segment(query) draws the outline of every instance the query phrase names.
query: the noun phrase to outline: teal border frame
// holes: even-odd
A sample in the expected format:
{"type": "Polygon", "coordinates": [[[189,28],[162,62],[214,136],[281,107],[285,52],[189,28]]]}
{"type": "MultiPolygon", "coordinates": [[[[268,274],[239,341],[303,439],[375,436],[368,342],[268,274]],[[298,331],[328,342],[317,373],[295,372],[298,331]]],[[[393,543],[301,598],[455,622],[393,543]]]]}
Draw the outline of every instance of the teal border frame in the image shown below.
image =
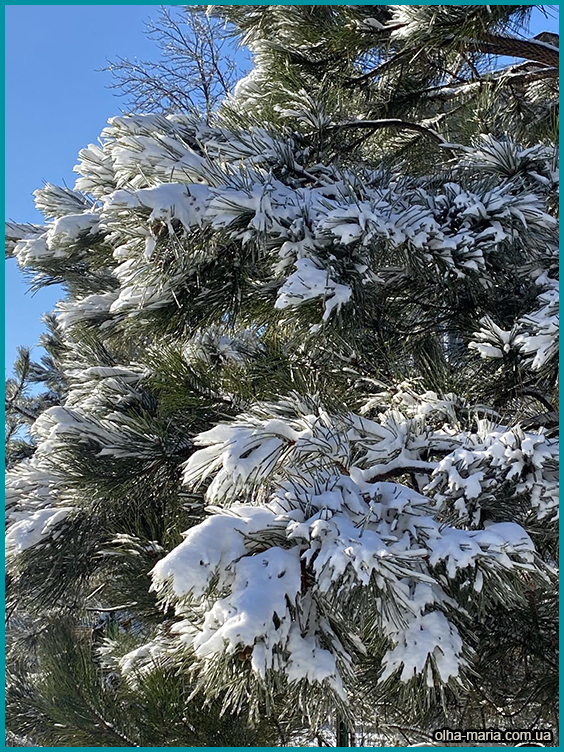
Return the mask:
{"type": "MultiPolygon", "coordinates": [[[[152,2],[134,2],[130,0],[122,0],[122,2],[112,2],[108,0],[102,0],[101,2],[93,3],[60,2],[52,3],[39,2],[35,3],[5,3],[3,7],[14,5],[27,5],[31,7],[38,5],[156,5],[152,2]]],[[[349,4],[338,0],[331,2],[322,1],[317,3],[303,2],[291,2],[269,3],[265,0],[251,0],[246,3],[237,2],[230,5],[344,5],[349,4]]],[[[445,2],[444,5],[502,5],[498,2],[488,3],[484,2],[470,3],[445,2]]],[[[564,683],[562,668],[564,660],[561,656],[560,665],[559,687],[561,696],[564,683]]],[[[378,2],[368,3],[362,2],[358,5],[413,5],[410,3],[386,3],[378,2]]],[[[2,332],[3,339],[5,339],[5,326],[10,323],[6,320],[5,308],[2,314],[4,325],[2,332]]],[[[193,2],[185,4],[196,5],[220,5],[224,3],[193,2]]],[[[470,747],[433,747],[433,749],[469,749],[470,747]]],[[[498,750],[505,750],[510,747],[480,747],[481,749],[498,750]]],[[[561,555],[564,550],[561,527],[559,547],[561,555]]],[[[99,747],[73,747],[74,749],[87,750],[99,749],[99,747]]],[[[154,749],[151,747],[123,747],[120,749],[154,749]]],[[[559,202],[560,214],[564,206],[564,199],[561,195],[559,202]]],[[[5,17],[3,14],[2,19],[3,39],[5,39],[5,17]]],[[[564,139],[561,131],[559,137],[560,148],[562,148],[564,139]]],[[[560,59],[560,75],[564,70],[564,62],[560,59]]],[[[430,5],[438,4],[424,0],[421,4],[430,5]]],[[[2,280],[5,284],[5,274],[4,267],[2,267],[2,280]]],[[[5,635],[2,629],[2,643],[5,648],[5,635]]],[[[563,345],[560,343],[560,359],[562,359],[563,345]]],[[[562,611],[562,593],[560,592],[559,602],[562,611]]],[[[562,626],[560,622],[560,642],[562,642],[562,626]]],[[[191,749],[204,750],[209,747],[195,747],[191,749]]],[[[271,747],[255,747],[255,749],[267,750],[271,747]]],[[[396,749],[396,747],[379,747],[388,750],[396,749]]],[[[166,5],[184,5],[184,3],[169,3],[166,5]]],[[[4,584],[2,580],[1,591],[4,597],[4,584]]],[[[233,747],[224,747],[218,749],[238,749],[233,747]]],[[[309,749],[309,747],[296,747],[296,749],[309,749]]],[[[526,5],[535,5],[535,3],[525,2],[526,5]]],[[[60,749],[59,747],[45,748],[43,749],[60,749]]],[[[5,158],[3,153],[3,164],[5,167],[5,158]]],[[[358,749],[371,749],[366,747],[359,747],[358,749]]],[[[562,428],[562,418],[560,426],[562,428]]]]}

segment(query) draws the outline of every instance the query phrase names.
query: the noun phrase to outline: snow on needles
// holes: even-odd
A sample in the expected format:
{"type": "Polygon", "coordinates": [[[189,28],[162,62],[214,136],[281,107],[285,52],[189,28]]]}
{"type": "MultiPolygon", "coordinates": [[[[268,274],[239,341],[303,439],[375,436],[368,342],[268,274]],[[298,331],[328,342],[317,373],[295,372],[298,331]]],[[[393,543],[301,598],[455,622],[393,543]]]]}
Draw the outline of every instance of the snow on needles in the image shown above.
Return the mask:
{"type": "MultiPolygon", "coordinates": [[[[507,248],[523,245],[529,233],[549,233],[557,226],[530,185],[509,179],[487,189],[467,176],[463,162],[460,173],[466,184],[451,181],[437,187],[392,176],[383,182],[374,171],[363,169],[359,175],[321,164],[307,170],[307,149],[297,146],[289,133],[285,139],[257,127],[240,132],[206,124],[193,116],[142,115],[112,118],[102,135],[102,146],[82,150],[75,191],[44,191],[37,197],[38,205],[56,218],[45,232],[20,239],[15,246],[20,265],[40,271],[58,258],[84,251],[82,240],[102,241],[113,249],[115,265],[111,271],[120,282],[106,316],[133,315],[165,306],[177,306],[176,297],[184,285],[193,283],[184,270],[158,265],[159,249],[165,241],[175,243],[198,231],[217,235],[263,254],[270,273],[256,284],[278,288],[274,305],[287,317],[296,308],[313,301],[321,303],[323,323],[336,318],[344,308],[354,307],[364,286],[382,284],[381,274],[390,252],[408,253],[411,263],[444,279],[464,279],[479,272],[486,285],[490,260],[507,248]],[[84,192],[96,196],[96,214],[84,207],[84,192]]],[[[67,327],[91,316],[91,302],[65,303],[64,320],[67,327]]],[[[537,176],[544,172],[549,155],[538,150],[525,161],[537,176]]],[[[508,148],[522,163],[527,154],[511,143],[508,148]]],[[[544,345],[531,342],[521,344],[527,352],[544,345]]],[[[213,256],[213,244],[206,243],[208,255],[213,256]]],[[[313,320],[311,328],[314,333],[319,327],[313,320]]]]}
{"type": "MultiPolygon", "coordinates": [[[[481,599],[485,583],[496,582],[487,598],[510,596],[504,577],[535,568],[532,539],[513,519],[513,506],[539,519],[556,517],[558,443],[547,434],[478,418],[463,430],[457,415],[474,410],[461,396],[418,392],[401,383],[396,394],[375,394],[357,412],[329,407],[319,397],[291,396],[255,405],[234,419],[185,439],[194,451],[181,467],[185,489],[205,492],[209,513],[152,570],[152,586],[164,606],[173,606],[177,618],[169,632],[121,658],[122,671],[131,677],[156,657],[187,651],[196,670],[238,659],[258,681],[318,684],[345,700],[354,681],[353,667],[366,649],[360,638],[367,625],[387,642],[380,681],[423,677],[429,685],[459,681],[472,655],[459,630],[466,598],[481,599]],[[499,496],[507,507],[505,521],[491,522],[491,506],[499,496]]],[[[409,177],[361,166],[353,172],[330,164],[312,164],[310,148],[289,132],[275,135],[260,127],[236,130],[189,116],[138,115],[111,119],[99,145],[81,151],[74,191],[47,186],[35,195],[47,225],[7,225],[8,246],[24,269],[53,280],[89,267],[89,281],[56,308],[64,346],[80,347],[80,324],[97,325],[101,334],[120,322],[145,324],[153,315],[184,314],[196,296],[218,316],[203,332],[184,320],[179,352],[186,365],[240,364],[264,347],[251,316],[243,324],[251,328],[233,332],[222,301],[227,276],[208,272],[228,248],[230,272],[253,270],[246,281],[252,298],[270,304],[272,321],[305,324],[305,335],[353,320],[370,296],[402,290],[419,276],[452,289],[490,290],[499,283],[496,269],[524,264],[523,281],[533,292],[508,331],[491,317],[482,317],[470,346],[483,357],[518,356],[520,366],[538,371],[553,363],[558,336],[557,283],[544,267],[554,266],[556,220],[546,210],[546,193],[557,182],[551,155],[544,149],[529,150],[490,138],[464,153],[446,180],[409,177]]],[[[64,405],[46,409],[32,427],[36,453],[8,474],[8,550],[12,556],[57,535],[75,508],[72,488],[65,487],[64,454],[70,446],[99,459],[151,460],[162,447],[159,431],[120,408],[133,402],[144,369],[120,364],[83,364],[76,351],[64,405]]],[[[404,5],[397,11],[405,32],[423,22],[421,14],[404,5]]],[[[253,74],[238,87],[238,97],[257,88],[253,74]]],[[[152,331],[141,328],[139,342],[150,342],[152,331]]]]}
{"type": "Polygon", "coordinates": [[[210,516],[187,532],[184,541],[158,563],[152,572],[153,584],[165,604],[173,604],[181,620],[175,628],[179,645],[189,648],[202,666],[219,655],[240,657],[265,682],[273,671],[285,673],[288,681],[323,683],[344,697],[349,667],[364,647],[355,634],[344,635],[323,616],[327,599],[339,610],[356,592],[371,618],[376,618],[392,646],[385,657],[382,682],[398,671],[403,682],[422,672],[428,681],[457,679],[467,660],[446,582],[462,575],[475,582],[474,593],[480,593],[483,579],[501,571],[532,568],[533,545],[527,533],[515,522],[490,523],[483,529],[456,528],[440,522],[431,508],[456,503],[461,489],[474,500],[509,476],[521,478],[525,494],[529,473],[526,462],[517,467],[509,435],[520,436],[520,456],[532,458],[537,484],[551,452],[543,435],[498,431],[501,451],[491,439],[485,451],[479,450],[478,437],[439,429],[391,409],[376,422],[353,414],[331,415],[318,400],[294,397],[283,402],[257,406],[256,410],[199,435],[195,440],[201,447],[185,464],[184,483],[191,489],[206,481],[210,516]],[[423,493],[401,483],[401,475],[421,461],[422,450],[444,457],[426,465],[429,484],[423,493]],[[467,478],[457,472],[457,484],[451,487],[442,478],[458,464],[461,455],[474,470],[467,478]],[[384,480],[392,466],[398,471],[398,480],[384,480]],[[468,445],[478,447],[471,460],[468,445]]]}

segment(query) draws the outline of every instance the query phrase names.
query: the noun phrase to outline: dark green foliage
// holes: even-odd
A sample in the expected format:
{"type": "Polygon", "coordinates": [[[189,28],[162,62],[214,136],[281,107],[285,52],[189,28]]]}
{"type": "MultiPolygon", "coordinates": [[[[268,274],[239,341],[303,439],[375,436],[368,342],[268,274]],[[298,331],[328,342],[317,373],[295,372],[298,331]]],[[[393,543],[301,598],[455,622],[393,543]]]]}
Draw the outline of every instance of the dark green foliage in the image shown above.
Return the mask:
{"type": "Polygon", "coordinates": [[[6,701],[6,720],[9,727],[17,727],[21,735],[42,740],[44,746],[157,747],[234,747],[277,746],[279,732],[274,722],[265,719],[251,729],[243,716],[220,716],[220,703],[204,708],[197,699],[190,700],[191,688],[184,678],[165,668],[158,669],[134,687],[125,685],[116,673],[100,667],[94,654],[100,630],[85,622],[59,621],[44,625],[36,647],[35,663],[24,665],[17,663],[11,666],[6,701]]]}

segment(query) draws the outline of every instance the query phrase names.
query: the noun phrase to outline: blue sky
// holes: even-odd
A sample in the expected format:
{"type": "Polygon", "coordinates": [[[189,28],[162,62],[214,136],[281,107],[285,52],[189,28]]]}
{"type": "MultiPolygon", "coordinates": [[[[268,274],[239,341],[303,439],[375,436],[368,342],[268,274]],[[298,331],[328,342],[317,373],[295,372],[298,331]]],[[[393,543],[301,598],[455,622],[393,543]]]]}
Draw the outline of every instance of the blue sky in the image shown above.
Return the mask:
{"type": "MultiPolygon", "coordinates": [[[[72,171],[80,149],[97,139],[108,117],[119,112],[123,103],[108,87],[111,81],[110,73],[96,72],[117,55],[124,57],[155,58],[155,46],[144,34],[144,21],[157,16],[157,5],[7,5],[6,10],[6,197],[5,214],[7,219],[24,222],[41,222],[42,218],[35,209],[31,193],[45,181],[72,186],[76,177],[72,171]]],[[[6,370],[10,372],[18,345],[34,346],[43,328],[40,319],[43,312],[51,310],[61,294],[59,289],[47,288],[32,296],[27,290],[28,285],[12,259],[6,262],[6,321],[5,358],[6,370]]],[[[558,31],[557,14],[553,9],[548,20],[535,10],[530,35],[543,30],[558,31]]]]}
{"type": "MultiPolygon", "coordinates": [[[[96,71],[118,55],[125,57],[155,58],[155,45],[144,36],[144,21],[157,15],[158,5],[77,6],[61,5],[6,5],[6,98],[5,217],[14,221],[42,222],[42,216],[35,210],[32,192],[45,181],[72,186],[76,177],[72,171],[80,149],[97,139],[108,117],[119,112],[123,103],[108,86],[111,81],[110,73],[96,71]]],[[[8,372],[16,355],[17,345],[35,345],[43,328],[40,319],[42,313],[51,309],[62,293],[56,288],[47,288],[32,296],[13,259],[6,262],[6,317],[5,362],[8,372]]]]}

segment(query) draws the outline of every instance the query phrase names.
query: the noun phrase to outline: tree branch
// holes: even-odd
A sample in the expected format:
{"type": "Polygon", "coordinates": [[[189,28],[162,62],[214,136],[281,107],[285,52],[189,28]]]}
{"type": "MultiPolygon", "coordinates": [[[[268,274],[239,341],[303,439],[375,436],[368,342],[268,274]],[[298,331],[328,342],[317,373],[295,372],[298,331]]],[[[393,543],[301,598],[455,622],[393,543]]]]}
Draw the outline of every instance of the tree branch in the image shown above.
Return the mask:
{"type": "Polygon", "coordinates": [[[559,52],[557,48],[546,43],[533,40],[524,40],[514,37],[509,37],[493,34],[487,34],[481,39],[466,40],[467,48],[470,51],[480,52],[488,54],[518,57],[524,59],[542,63],[557,69],[559,65],[559,52]]]}
{"type": "Polygon", "coordinates": [[[441,135],[431,129],[416,123],[396,118],[389,119],[367,120],[358,120],[345,122],[328,128],[325,130],[339,132],[343,130],[362,129],[377,130],[383,128],[395,128],[401,130],[409,130],[416,131],[427,136],[442,146],[447,143],[441,135]]]}
{"type": "Polygon", "coordinates": [[[109,607],[86,607],[85,610],[89,612],[115,612],[127,609],[136,606],[138,602],[127,603],[119,606],[109,607]]]}
{"type": "MultiPolygon", "coordinates": [[[[506,37],[501,35],[489,34],[480,39],[465,40],[467,52],[479,52],[492,55],[517,57],[544,64],[558,71],[559,61],[559,52],[557,48],[544,42],[533,40],[524,40],[514,37],[506,37]]],[[[348,87],[364,84],[369,80],[382,74],[402,60],[414,50],[406,49],[399,52],[370,71],[357,77],[351,78],[344,84],[348,87]]]]}
{"type": "Polygon", "coordinates": [[[21,415],[21,416],[33,421],[37,420],[37,416],[30,413],[26,411],[22,408],[10,401],[5,398],[5,408],[6,412],[13,410],[21,415]]]}

